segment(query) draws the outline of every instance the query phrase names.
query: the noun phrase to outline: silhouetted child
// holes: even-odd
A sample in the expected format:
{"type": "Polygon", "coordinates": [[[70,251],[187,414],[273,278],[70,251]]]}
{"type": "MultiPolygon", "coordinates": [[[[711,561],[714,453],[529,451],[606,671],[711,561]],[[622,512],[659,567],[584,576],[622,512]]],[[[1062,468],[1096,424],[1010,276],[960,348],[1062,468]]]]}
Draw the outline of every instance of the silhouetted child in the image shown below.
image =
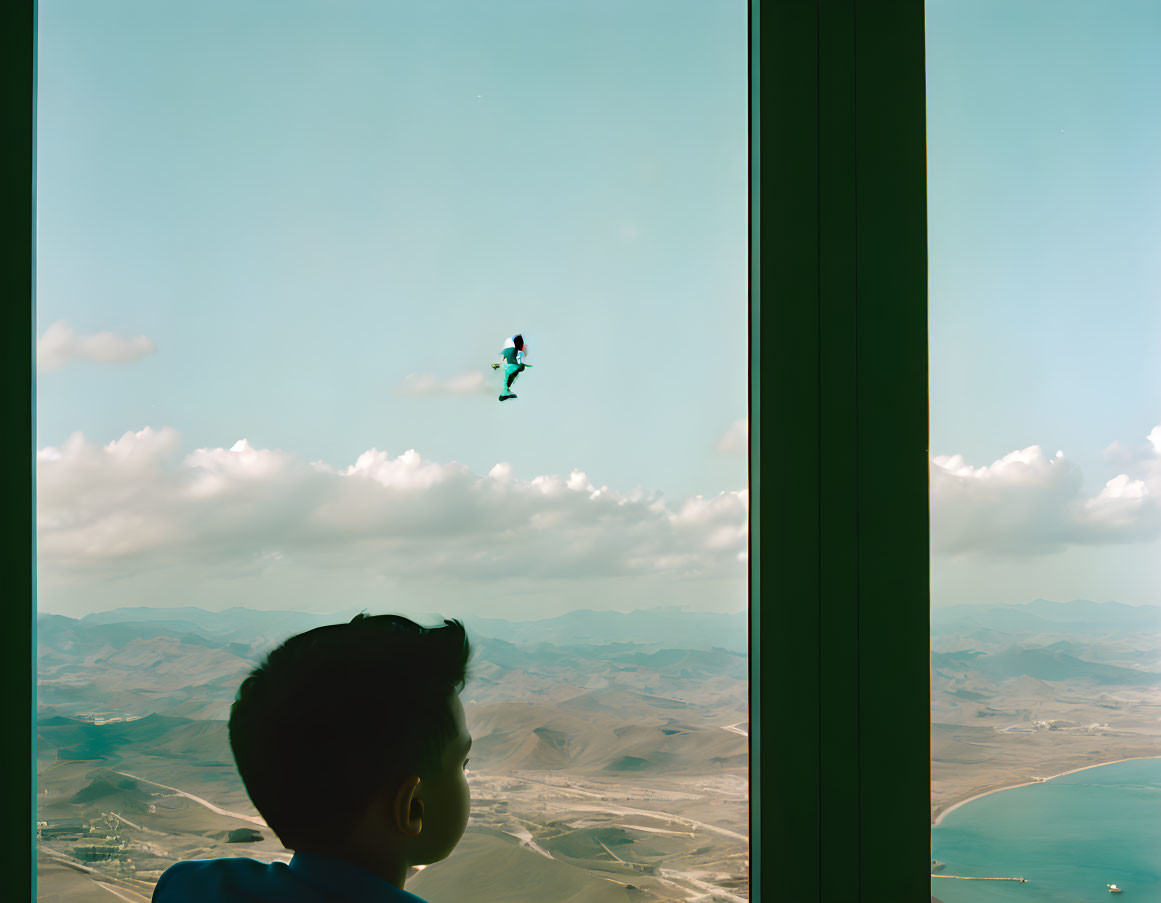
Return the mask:
{"type": "Polygon", "coordinates": [[[292,637],[268,655],[241,685],[229,719],[229,739],[240,775],[254,805],[286,848],[295,850],[290,863],[265,863],[247,858],[196,860],[176,863],[160,877],[152,899],[158,903],[397,903],[423,901],[402,889],[409,868],[447,858],[465,832],[470,802],[465,770],[471,741],[458,693],[464,685],[470,646],[461,622],[449,620],[442,627],[424,628],[401,616],[358,616],[349,623],[323,627],[292,637]]]}

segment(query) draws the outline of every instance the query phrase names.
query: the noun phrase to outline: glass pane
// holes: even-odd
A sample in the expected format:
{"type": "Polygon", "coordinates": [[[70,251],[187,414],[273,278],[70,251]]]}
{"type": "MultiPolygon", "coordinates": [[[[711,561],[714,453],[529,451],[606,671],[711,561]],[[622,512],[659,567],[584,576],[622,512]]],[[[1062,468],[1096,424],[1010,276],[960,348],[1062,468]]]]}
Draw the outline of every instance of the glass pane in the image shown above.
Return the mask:
{"type": "Polygon", "coordinates": [[[927,2],[930,293],[932,576],[932,894],[947,903],[1007,899],[1081,901],[1123,891],[1126,899],[1161,899],[1161,631],[1161,303],[1161,168],[1157,166],[1161,107],[1161,7],[1151,3],[1000,2],[927,2]]]}
{"type": "MultiPolygon", "coordinates": [[[[406,888],[427,900],[626,900],[748,899],[747,526],[747,6],[744,2],[267,3],[45,0],[38,21],[38,896],[44,899],[148,901],[160,875],[180,860],[229,858],[289,863],[293,855],[246,793],[226,727],[241,681],[289,636],[366,613],[399,613],[427,626],[462,618],[475,652],[461,698],[474,744],[466,770],[473,803],[465,835],[448,858],[407,871],[406,888]]],[[[321,794],[338,785],[335,767],[317,779],[321,794]]]]}

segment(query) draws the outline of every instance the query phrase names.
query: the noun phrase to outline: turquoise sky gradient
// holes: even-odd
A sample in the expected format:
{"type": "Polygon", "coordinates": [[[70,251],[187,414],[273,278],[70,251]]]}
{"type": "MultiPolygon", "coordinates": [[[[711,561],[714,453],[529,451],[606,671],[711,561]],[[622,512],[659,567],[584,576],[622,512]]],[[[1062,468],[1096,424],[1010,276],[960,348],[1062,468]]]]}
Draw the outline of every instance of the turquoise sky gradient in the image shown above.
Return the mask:
{"type": "MultiPolygon", "coordinates": [[[[528,616],[556,609],[667,603],[735,611],[744,605],[744,454],[718,445],[746,413],[746,5],[741,2],[298,2],[173,4],[52,0],[38,6],[38,330],[64,321],[81,337],[107,331],[157,348],[130,363],[65,362],[38,375],[38,447],[53,447],[42,465],[41,597],[66,606],[157,603],[282,605],[334,591],[347,602],[376,604],[388,588],[454,604],[470,585],[484,614],[528,616]],[[533,368],[520,378],[518,401],[499,405],[490,382],[476,393],[417,398],[403,392],[412,373],[442,381],[485,376],[504,339],[519,329],[530,339],[533,368]],[[383,509],[358,508],[339,473],[374,448],[357,472],[383,485],[383,509]],[[482,479],[497,463],[505,501],[489,521],[489,485],[466,483],[451,461],[482,479]],[[395,489],[432,484],[430,523],[395,489]],[[502,511],[519,509],[532,536],[499,540],[502,511]],[[436,591],[427,577],[468,559],[476,564],[436,591]],[[157,464],[205,448],[199,464],[157,464]],[[342,536],[313,532],[319,510],[342,536]],[[100,446],[149,427],[114,453],[100,446]],[[428,463],[390,463],[412,448],[428,463]],[[77,430],[93,445],[64,447],[77,430]]],[[[931,387],[931,452],[950,469],[933,483],[934,604],[1080,598],[1160,603],[1161,449],[1145,441],[1161,418],[1161,7],[1150,2],[936,1],[927,3],[931,387]],[[1031,445],[1043,448],[1001,468],[978,470],[1031,445]]]]}
{"type": "MultiPolygon", "coordinates": [[[[1124,468],[1102,455],[1113,441],[1135,449],[1161,420],[1161,84],[1161,5],[1147,0],[1107,3],[1066,0],[928,0],[927,17],[928,160],[930,276],[931,434],[934,455],[963,454],[972,465],[986,465],[1017,448],[1040,444],[1049,456],[1060,450],[1083,471],[1085,493],[1091,496],[1124,468]]],[[[934,560],[933,588],[936,601],[1026,601],[1029,597],[1115,599],[1130,603],[1161,602],[1161,546],[1155,541],[1075,548],[1028,560],[934,560]]]]}
{"type": "Polygon", "coordinates": [[[742,0],[639,2],[196,2],[47,0],[39,5],[38,188],[38,333],[64,329],[64,351],[43,357],[38,386],[41,605],[64,613],[125,604],[279,607],[364,604],[422,613],[434,609],[529,617],[580,607],[647,607],[661,603],[739,611],[745,606],[745,444],[719,445],[747,412],[748,9],[742,0]],[[521,376],[518,401],[501,404],[490,364],[514,331],[527,335],[534,368],[521,376]],[[104,331],[157,350],[120,365],[85,360],[118,339],[86,339],[104,331]],[[488,377],[476,394],[406,395],[412,374],[439,382],[488,377]],[[79,430],[90,445],[66,443],[79,430]]]}
{"type": "Polygon", "coordinates": [[[158,353],[123,369],[80,364],[40,377],[39,444],[58,444],[76,429],[101,442],[146,425],[177,427],[188,446],[229,446],[240,438],[344,466],[371,446],[486,470],[503,459],[525,478],[580,466],[599,485],[657,488],[673,498],[745,487],[745,456],[715,454],[715,443],[746,410],[746,8],[743,2],[312,2],[172,4],[54,0],[40,4],[38,315],[40,332],[63,317],[80,333],[105,330],[155,339],[158,353]],[[418,399],[392,396],[409,371],[449,378],[490,364],[507,335],[527,332],[537,368],[525,375],[519,403],[500,407],[493,397],[418,399]]]}

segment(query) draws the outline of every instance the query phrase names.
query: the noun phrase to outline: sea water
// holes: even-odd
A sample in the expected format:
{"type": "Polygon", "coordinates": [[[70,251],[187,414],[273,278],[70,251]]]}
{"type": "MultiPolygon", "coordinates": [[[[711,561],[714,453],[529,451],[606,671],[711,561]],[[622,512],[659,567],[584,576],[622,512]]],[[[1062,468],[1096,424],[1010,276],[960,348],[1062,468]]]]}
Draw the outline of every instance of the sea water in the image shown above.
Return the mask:
{"type": "Polygon", "coordinates": [[[1068,903],[1105,900],[1123,903],[1161,903],[1161,759],[1138,759],[1091,768],[1045,782],[989,794],[952,811],[932,831],[932,857],[946,863],[941,874],[992,877],[1025,876],[1027,883],[932,878],[932,894],[946,903],[976,903],[980,901],[1026,901],[1068,903]],[[1110,895],[1109,883],[1125,888],[1122,895],[1110,895]]]}

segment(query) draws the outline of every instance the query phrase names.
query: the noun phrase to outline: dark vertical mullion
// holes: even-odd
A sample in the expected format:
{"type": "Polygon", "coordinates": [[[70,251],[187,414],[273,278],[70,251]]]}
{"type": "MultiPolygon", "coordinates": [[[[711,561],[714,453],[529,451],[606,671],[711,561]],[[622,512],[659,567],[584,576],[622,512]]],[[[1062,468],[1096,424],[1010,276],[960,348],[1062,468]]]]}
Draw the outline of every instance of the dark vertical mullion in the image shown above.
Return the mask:
{"type": "Polygon", "coordinates": [[[0,808],[7,826],[2,855],[6,900],[32,900],[36,860],[35,839],[35,734],[30,723],[35,708],[33,631],[34,627],[34,483],[33,376],[34,318],[33,296],[34,236],[34,4],[28,0],[17,0],[0,5],[0,102],[7,125],[4,146],[4,178],[0,182],[0,245],[4,254],[3,326],[0,330],[0,375],[3,385],[3,440],[0,450],[5,515],[12,521],[0,544],[6,595],[3,647],[0,651],[0,675],[6,712],[27,729],[14,731],[6,738],[5,757],[15,768],[0,790],[0,808]]]}
{"type": "Polygon", "coordinates": [[[859,846],[858,820],[859,770],[852,766],[857,754],[858,732],[852,697],[858,671],[857,490],[857,402],[855,310],[854,0],[820,0],[819,54],[820,280],[820,479],[819,487],[821,565],[819,606],[822,619],[819,687],[820,697],[821,845],[828,863],[842,865],[824,870],[821,886],[823,900],[852,900],[857,899],[859,846]]]}
{"type": "Polygon", "coordinates": [[[856,0],[855,41],[855,137],[857,228],[858,534],[859,604],[859,737],[860,899],[924,900],[931,894],[927,857],[929,849],[928,632],[929,618],[926,280],[926,223],[924,29],[923,0],[856,0]]]}
{"type": "Polygon", "coordinates": [[[748,123],[748,144],[750,156],[750,175],[748,221],[749,254],[748,343],[748,428],[747,485],[749,495],[748,532],[749,542],[747,559],[749,628],[748,749],[750,868],[749,879],[752,897],[757,899],[762,877],[762,777],[760,768],[762,720],[761,713],[761,573],[759,563],[761,552],[761,456],[761,371],[759,366],[761,346],[761,267],[760,194],[761,190],[760,143],[760,44],[761,36],[759,4],[749,2],[748,69],[749,90],[748,123]]]}
{"type": "Polygon", "coordinates": [[[818,409],[818,176],[817,7],[812,1],[769,4],[764,11],[763,104],[767,128],[763,136],[762,259],[765,290],[762,305],[761,379],[764,390],[759,401],[761,478],[759,504],[762,512],[761,691],[764,712],[758,767],[762,775],[762,883],[755,887],[755,899],[769,903],[783,899],[807,900],[818,895],[817,877],[824,865],[819,846],[819,664],[818,409]]]}

